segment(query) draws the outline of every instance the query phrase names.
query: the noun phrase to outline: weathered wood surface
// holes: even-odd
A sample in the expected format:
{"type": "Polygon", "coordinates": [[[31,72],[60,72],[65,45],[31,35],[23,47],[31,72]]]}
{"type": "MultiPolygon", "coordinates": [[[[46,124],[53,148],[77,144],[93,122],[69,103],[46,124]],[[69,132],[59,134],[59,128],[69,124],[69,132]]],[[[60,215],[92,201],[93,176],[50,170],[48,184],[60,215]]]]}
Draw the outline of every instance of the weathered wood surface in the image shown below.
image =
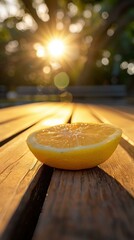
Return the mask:
{"type": "MultiPolygon", "coordinates": [[[[16,137],[1,147],[1,152],[0,157],[1,155],[0,168],[0,201],[0,230],[2,233],[8,224],[7,230],[4,234],[2,239],[14,239],[14,236],[11,238],[12,232],[17,223],[18,218],[22,215],[26,222],[27,213],[26,215],[27,210],[26,207],[33,192],[31,191],[37,187],[37,183],[41,176],[44,180],[42,187],[43,189],[47,183],[41,173],[44,172],[44,168],[41,170],[39,170],[42,164],[37,161],[37,160],[29,150],[26,143],[26,139],[29,134],[34,131],[40,128],[66,122],[69,120],[72,112],[72,106],[68,105],[69,104],[64,104],[64,108],[61,104],[61,106],[55,114],[55,105],[53,106],[54,111],[51,116],[46,113],[46,117],[41,121],[27,130],[20,134],[16,137]],[[12,217],[18,207],[19,209],[19,215],[18,211],[12,221],[12,217]],[[24,198],[21,204],[20,203],[23,196],[24,198]],[[27,193],[25,197],[24,196],[27,190],[27,193]],[[8,225],[9,220],[10,224],[8,225]]],[[[15,232],[17,237],[17,232],[19,228],[19,225],[15,232]]],[[[50,177],[46,176],[46,179],[50,177]]],[[[37,200],[39,198],[36,196],[37,200]]]]}
{"type": "MultiPolygon", "coordinates": [[[[133,176],[134,172],[134,163],[130,155],[120,146],[119,146],[109,160],[97,167],[92,169],[75,172],[76,171],[63,171],[55,170],[49,187],[48,194],[43,206],[42,212],[40,216],[36,231],[35,232],[33,240],[54,239],[122,239],[134,239],[134,232],[133,228],[134,224],[134,201],[132,195],[134,198],[134,180],[133,176]]],[[[75,108],[72,118],[72,122],[86,121],[87,122],[95,122],[99,119],[92,116],[89,107],[83,107],[80,105],[75,108]]]]}
{"type": "MultiPolygon", "coordinates": [[[[23,132],[17,132],[17,136],[12,135],[13,139],[7,139],[7,143],[2,146],[0,152],[0,225],[0,230],[2,234],[1,240],[23,240],[25,239],[30,240],[33,234],[33,240],[41,240],[48,239],[52,240],[65,239],[69,240],[80,239],[107,239],[114,240],[118,239],[129,240],[134,239],[134,232],[133,228],[134,224],[134,163],[133,159],[134,155],[133,148],[133,127],[132,123],[133,119],[133,109],[120,107],[92,106],[76,104],[57,104],[53,103],[52,107],[42,114],[42,110],[36,114],[33,107],[32,113],[28,113],[20,116],[17,119],[26,122],[27,117],[34,116],[34,120],[30,122],[28,130],[25,124],[23,126],[23,132]],[[95,168],[81,171],[67,171],[50,168],[39,163],[29,150],[26,144],[26,138],[32,132],[40,128],[52,125],[68,122],[109,122],[122,127],[124,133],[121,142],[112,156],[104,163],[95,168]],[[39,218],[35,231],[34,230],[38,216],[39,218]]],[[[10,123],[15,121],[13,115],[10,123]]],[[[42,104],[38,106],[45,108],[42,104]]],[[[16,107],[15,111],[21,107],[16,107]]]]}
{"type": "Polygon", "coordinates": [[[50,116],[55,114],[62,106],[62,103],[61,105],[57,104],[48,103],[40,106],[37,104],[31,106],[31,111],[29,105],[25,106],[25,110],[21,107],[18,111],[16,107],[13,108],[13,113],[11,113],[11,109],[6,109],[5,114],[2,109],[1,111],[0,109],[0,113],[3,118],[7,118],[7,114],[8,115],[13,117],[14,115],[17,117],[9,120],[11,121],[7,121],[3,123],[1,123],[0,128],[0,145],[1,145],[6,142],[8,138],[12,137],[20,132],[42,120],[45,116],[50,116]],[[9,114],[8,112],[9,110],[9,114]],[[15,114],[14,113],[15,110],[15,114]],[[25,116],[24,114],[25,112],[25,116]]]}
{"type": "Polygon", "coordinates": [[[51,182],[46,200],[42,210],[36,231],[33,239],[39,240],[46,239],[82,239],[86,240],[87,239],[133,239],[134,235],[133,229],[134,223],[134,201],[125,189],[123,189],[119,183],[115,179],[111,177],[102,170],[98,168],[87,170],[74,172],[61,171],[55,170],[51,182]]]}
{"type": "Polygon", "coordinates": [[[71,122],[86,122],[84,123],[88,122],[92,123],[93,122],[98,122],[97,118],[94,117],[91,112],[88,106],[86,106],[82,104],[77,104],[76,106],[75,104],[73,115],[72,114],[71,122]]]}
{"type": "Polygon", "coordinates": [[[24,116],[29,115],[36,112],[36,114],[38,110],[42,109],[42,105],[45,105],[42,103],[43,104],[39,103],[31,103],[33,104],[28,104],[19,106],[19,109],[18,106],[9,107],[1,109],[0,110],[0,123],[3,123],[8,122],[20,117],[24,116]]]}
{"type": "Polygon", "coordinates": [[[95,115],[103,122],[105,122],[113,124],[121,128],[122,128],[123,132],[123,137],[128,141],[134,146],[134,112],[133,108],[128,108],[129,113],[125,111],[125,107],[123,111],[123,107],[121,108],[103,106],[94,106],[96,105],[90,107],[90,108],[95,115]]]}

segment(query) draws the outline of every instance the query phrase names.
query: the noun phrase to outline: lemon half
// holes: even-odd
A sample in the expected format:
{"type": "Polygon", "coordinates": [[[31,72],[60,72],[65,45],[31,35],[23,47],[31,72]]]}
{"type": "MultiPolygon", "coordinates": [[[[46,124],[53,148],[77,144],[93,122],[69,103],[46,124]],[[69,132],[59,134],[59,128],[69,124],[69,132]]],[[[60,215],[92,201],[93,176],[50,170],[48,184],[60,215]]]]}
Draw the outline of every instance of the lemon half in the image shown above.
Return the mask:
{"type": "Polygon", "coordinates": [[[71,124],[64,124],[58,125],[51,127],[42,129],[32,133],[28,136],[27,141],[29,148],[38,160],[49,166],[62,169],[75,170],[90,168],[96,166],[101,163],[107,160],[112,154],[116,148],[120,140],[122,134],[122,130],[118,128],[108,124],[86,123],[73,123],[71,124]]]}

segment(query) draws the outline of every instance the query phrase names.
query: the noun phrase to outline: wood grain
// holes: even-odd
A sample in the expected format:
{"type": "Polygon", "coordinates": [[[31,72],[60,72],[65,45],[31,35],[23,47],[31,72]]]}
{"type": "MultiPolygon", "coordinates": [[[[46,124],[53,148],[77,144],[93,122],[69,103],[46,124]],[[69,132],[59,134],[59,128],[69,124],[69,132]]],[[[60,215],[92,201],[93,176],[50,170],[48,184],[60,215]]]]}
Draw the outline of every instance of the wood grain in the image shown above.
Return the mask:
{"type": "MultiPolygon", "coordinates": [[[[121,147],[123,139],[122,141],[121,139],[121,145],[119,145],[118,146],[116,150],[110,158],[104,163],[100,165],[101,169],[102,169],[109,175],[113,177],[134,197],[134,151],[131,151],[131,147],[130,146],[126,144],[124,149],[122,146],[121,147]]],[[[81,106],[81,108],[79,108],[79,104],[75,112],[74,110],[74,115],[76,114],[76,118],[75,116],[72,116],[72,122],[79,122],[79,120],[84,122],[85,122],[85,118],[87,122],[93,121],[93,117],[94,118],[94,122],[100,122],[98,118],[99,117],[95,118],[95,115],[89,116],[91,115],[89,106],[85,107],[84,108],[84,116],[83,121],[82,118],[83,114],[83,110],[81,106]]],[[[99,115],[100,119],[102,119],[104,118],[100,116],[102,115],[99,115]]],[[[123,123],[124,119],[122,116],[122,121],[123,123]]],[[[107,120],[104,121],[107,122],[107,120]]],[[[93,107],[92,110],[94,109],[93,107]]],[[[127,129],[127,124],[126,127],[127,129]]],[[[132,124],[131,127],[132,129],[132,124]]]]}
{"type": "Polygon", "coordinates": [[[43,105],[46,105],[43,103],[31,103],[33,104],[28,104],[17,106],[9,107],[1,109],[0,110],[0,122],[1,124],[7,122],[9,122],[15,119],[19,118],[23,116],[29,115],[36,112],[37,114],[37,111],[41,112],[43,105]]]}
{"type": "Polygon", "coordinates": [[[132,106],[114,106],[114,109],[120,111],[125,114],[126,114],[134,119],[134,107],[132,106]]]}
{"type": "MultiPolygon", "coordinates": [[[[31,182],[35,181],[34,186],[38,183],[34,180],[39,168],[43,165],[37,161],[37,160],[29,150],[26,143],[26,139],[29,134],[34,131],[41,128],[60,123],[64,123],[69,120],[72,112],[72,105],[66,105],[66,107],[61,107],[55,115],[49,116],[43,120],[19,135],[15,138],[9,142],[4,145],[1,149],[0,173],[0,230],[6,238],[3,237],[2,239],[11,239],[10,235],[6,235],[4,229],[11,227],[11,229],[15,229],[16,222],[10,220],[14,215],[16,210],[21,202],[21,200],[26,192],[30,196],[32,193],[31,187],[30,189],[29,186],[31,182]]],[[[24,209],[27,203],[27,197],[20,207],[20,208],[24,209]]],[[[17,219],[22,216],[20,214],[17,219]]],[[[11,231],[8,233],[11,234],[11,231]]],[[[28,217],[27,220],[28,222],[28,217]]]]}
{"type": "Polygon", "coordinates": [[[52,240],[65,239],[85,239],[83,240],[92,239],[119,239],[126,240],[134,238],[134,233],[133,229],[134,221],[134,202],[132,198],[125,189],[121,187],[121,185],[116,182],[116,180],[98,168],[88,170],[75,172],[65,171],[61,171],[55,170],[51,182],[46,200],[42,210],[36,231],[33,240],[39,240],[48,239],[52,240]]]}
{"type": "Polygon", "coordinates": [[[103,122],[111,123],[121,128],[122,128],[123,132],[124,138],[128,141],[134,146],[134,115],[129,113],[129,114],[122,110],[117,110],[117,109],[113,107],[99,106],[91,106],[90,108],[95,115],[103,122]]]}
{"type": "MultiPolygon", "coordinates": [[[[48,191],[48,195],[45,200],[41,214],[34,235],[33,240],[39,240],[48,239],[53,240],[64,239],[62,240],[82,239],[86,240],[91,239],[98,239],[123,240],[134,239],[134,232],[133,228],[134,224],[134,168],[134,161],[127,151],[120,146],[118,147],[112,156],[104,163],[95,168],[81,171],[61,171],[57,169],[54,171],[48,191]]],[[[90,116],[88,106],[86,115],[86,108],[78,107],[74,110],[74,116],[72,116],[72,121],[77,122],[82,121],[82,114],[84,110],[84,117],[83,121],[90,122],[94,117],[94,121],[100,121],[94,115],[90,116]]]]}
{"type": "MultiPolygon", "coordinates": [[[[50,103],[40,106],[32,106],[32,110],[31,111],[30,110],[28,115],[21,116],[20,118],[16,118],[12,119],[13,120],[9,122],[9,121],[6,122],[0,126],[0,145],[1,145],[6,142],[8,138],[12,137],[18,133],[26,129],[40,121],[44,118],[44,117],[53,115],[54,114],[59,110],[60,110],[60,107],[62,107],[62,103],[61,105],[50,103]]],[[[15,110],[17,112],[21,112],[21,111],[20,107],[16,107],[15,110]]],[[[6,113],[7,114],[10,116],[10,108],[9,110],[9,114],[7,110],[6,113]]],[[[29,108],[27,109],[26,107],[26,112],[27,112],[29,108]]],[[[23,108],[23,112],[24,114],[24,110],[23,108]]],[[[13,112],[12,115],[13,117],[13,112]]]]}
{"type": "Polygon", "coordinates": [[[98,122],[98,120],[94,117],[90,111],[89,107],[82,104],[75,104],[75,106],[71,120],[71,122],[98,122]]]}

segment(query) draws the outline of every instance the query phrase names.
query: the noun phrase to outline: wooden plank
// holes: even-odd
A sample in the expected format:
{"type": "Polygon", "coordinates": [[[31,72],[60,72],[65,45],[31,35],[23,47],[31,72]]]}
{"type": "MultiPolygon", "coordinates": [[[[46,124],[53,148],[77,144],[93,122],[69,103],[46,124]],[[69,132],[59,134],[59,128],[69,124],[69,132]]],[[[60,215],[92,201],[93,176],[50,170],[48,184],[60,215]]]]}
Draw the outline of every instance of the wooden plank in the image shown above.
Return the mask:
{"type": "Polygon", "coordinates": [[[31,104],[27,104],[18,106],[14,106],[6,108],[0,109],[0,122],[1,124],[8,121],[8,122],[14,119],[19,118],[23,116],[30,115],[28,114],[36,113],[42,111],[42,106],[46,105],[43,103],[33,103],[31,104]],[[19,108],[19,112],[18,110],[19,108]]]}
{"type": "Polygon", "coordinates": [[[124,113],[129,115],[129,116],[134,118],[134,107],[130,105],[128,106],[119,106],[113,107],[116,109],[123,112],[124,113]]]}
{"type": "Polygon", "coordinates": [[[98,121],[91,113],[89,107],[82,104],[77,104],[76,106],[75,104],[74,112],[73,116],[72,114],[71,122],[88,122],[86,121],[91,122],[98,122],[98,121]]]}
{"type": "Polygon", "coordinates": [[[33,240],[37,240],[48,239],[52,240],[57,239],[82,239],[86,240],[91,239],[122,239],[124,240],[133,239],[134,235],[133,227],[134,221],[134,201],[127,192],[120,186],[116,180],[98,168],[88,170],[75,172],[73,171],[61,171],[55,170],[51,182],[45,204],[44,204],[33,240]]]}
{"type": "MultiPolygon", "coordinates": [[[[63,105],[52,104],[54,103],[49,103],[39,107],[41,106],[36,106],[33,108],[32,109],[32,113],[34,114],[30,114],[30,111],[28,116],[22,117],[18,119],[18,118],[13,120],[9,122],[8,121],[0,126],[0,145],[1,145],[6,142],[8,138],[12,137],[18,133],[37,123],[39,121],[43,119],[46,115],[50,115],[55,113],[63,105]]],[[[20,107],[17,107],[16,110],[17,112],[21,112],[20,107]]],[[[23,112],[24,114],[24,111],[23,112]]],[[[13,117],[13,114],[12,115],[13,117]]]]}
{"type": "MultiPolygon", "coordinates": [[[[19,220],[17,219],[22,216],[27,223],[28,221],[28,217],[24,210],[24,208],[27,213],[28,209],[26,207],[30,197],[31,197],[33,188],[37,185],[38,180],[42,174],[42,171],[39,175],[36,180],[35,175],[36,177],[37,173],[42,165],[37,160],[29,150],[26,143],[26,139],[29,134],[34,131],[40,128],[61,123],[64,123],[68,121],[71,115],[72,109],[72,105],[66,105],[66,109],[64,105],[64,107],[60,108],[58,112],[54,115],[45,119],[39,123],[22,133],[15,138],[11,141],[6,144],[1,148],[0,175],[0,197],[1,195],[0,202],[0,230],[3,234],[2,239],[25,239],[27,238],[16,237],[16,231],[20,234],[20,228],[17,224],[19,220]],[[19,214],[18,211],[15,215],[15,211],[19,206],[19,214]],[[27,193],[25,197],[21,203],[22,198],[27,191],[27,193]],[[11,238],[11,234],[12,235],[17,238],[11,238]],[[33,183],[32,187],[28,186],[33,183]],[[15,229],[15,226],[18,226],[16,230],[15,229]]],[[[25,232],[25,228],[21,230],[25,232]]],[[[43,183],[43,187],[46,182],[43,183]]],[[[35,198],[38,199],[38,196],[35,198]]],[[[31,219],[29,215],[30,221],[31,219]]],[[[34,216],[34,210],[33,213],[34,216]]]]}
{"type": "Polygon", "coordinates": [[[114,108],[114,112],[117,112],[115,113],[120,114],[124,117],[128,119],[134,120],[134,108],[130,106],[113,106],[115,107],[111,106],[102,105],[102,108],[105,109],[112,111],[113,111],[114,108]]]}
{"type": "MultiPolygon", "coordinates": [[[[100,165],[103,170],[107,172],[110,176],[114,177],[134,198],[134,163],[133,159],[134,155],[134,151],[131,151],[131,147],[130,149],[128,145],[126,145],[126,149],[125,149],[120,145],[119,145],[114,153],[111,158],[110,158],[104,163],[100,165]]],[[[83,121],[81,117],[83,114],[83,110],[78,108],[76,113],[77,119],[73,115],[72,118],[72,122],[80,122],[79,121],[79,119],[84,122],[86,118],[89,123],[91,119],[89,113],[90,109],[87,105],[87,116],[86,114],[85,107],[84,109],[85,113],[83,121]]],[[[100,122],[98,118],[95,118],[94,114],[92,117],[92,121],[94,117],[94,121],[96,122],[100,122]]],[[[123,125],[124,118],[122,118],[122,123],[123,125]]],[[[74,114],[75,116],[75,111],[74,110],[74,114]]],[[[94,113],[93,109],[92,107],[92,110],[94,113]]],[[[133,125],[130,126],[133,127],[133,125]]],[[[121,142],[122,143],[123,139],[121,142]]]]}
{"type": "MultiPolygon", "coordinates": [[[[134,223],[134,167],[134,162],[128,152],[119,146],[111,157],[104,163],[95,168],[81,171],[64,171],[56,169],[53,174],[49,188],[47,197],[44,203],[40,217],[32,240],[55,239],[66,239],[70,240],[75,239],[82,239],[86,240],[91,239],[110,239],[123,240],[134,239],[134,233],[133,229],[134,223]]],[[[71,119],[78,122],[83,120],[81,117],[83,110],[80,110],[78,115],[78,107],[75,113],[77,114],[77,118],[73,115],[71,119]]],[[[89,110],[87,107],[87,117],[85,112],[84,118],[86,118],[86,122],[90,121],[89,110]]],[[[93,120],[97,122],[97,119],[93,120]]]]}
{"type": "Polygon", "coordinates": [[[121,128],[122,128],[123,132],[123,137],[134,146],[134,127],[133,114],[129,115],[122,111],[118,111],[113,108],[114,107],[100,106],[94,106],[96,105],[90,107],[90,108],[95,115],[103,122],[111,123],[121,128]]]}

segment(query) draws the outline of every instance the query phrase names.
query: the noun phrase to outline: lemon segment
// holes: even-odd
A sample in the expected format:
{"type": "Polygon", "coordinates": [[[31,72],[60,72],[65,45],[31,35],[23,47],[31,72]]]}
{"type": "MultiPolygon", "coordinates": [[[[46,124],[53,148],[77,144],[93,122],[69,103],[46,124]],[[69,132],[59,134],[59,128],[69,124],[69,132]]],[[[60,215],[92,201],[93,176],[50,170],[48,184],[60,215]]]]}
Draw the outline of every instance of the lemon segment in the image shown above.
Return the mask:
{"type": "Polygon", "coordinates": [[[42,162],[52,167],[63,169],[73,170],[77,170],[89,168],[96,166],[101,163],[107,160],[112,154],[116,148],[120,140],[122,134],[122,130],[111,125],[105,124],[74,123],[72,124],[64,124],[51,127],[40,130],[33,133],[29,135],[27,139],[27,143],[30,149],[37,159],[42,162]]]}

